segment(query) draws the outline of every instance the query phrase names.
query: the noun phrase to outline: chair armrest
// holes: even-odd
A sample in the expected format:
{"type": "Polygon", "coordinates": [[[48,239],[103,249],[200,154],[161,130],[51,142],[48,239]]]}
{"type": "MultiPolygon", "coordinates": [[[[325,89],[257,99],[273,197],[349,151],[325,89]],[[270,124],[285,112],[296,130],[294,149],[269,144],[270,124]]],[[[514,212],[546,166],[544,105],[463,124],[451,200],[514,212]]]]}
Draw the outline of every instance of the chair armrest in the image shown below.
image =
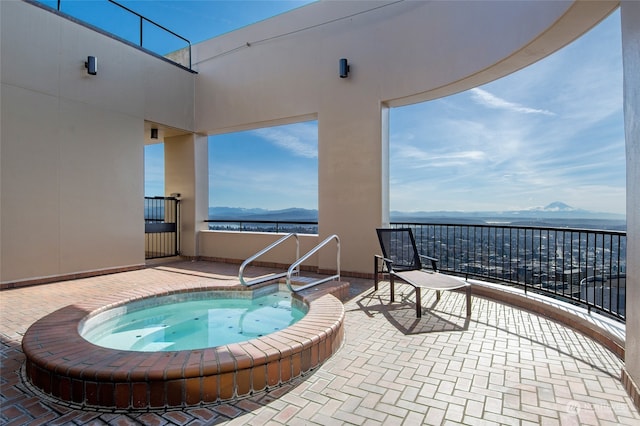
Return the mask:
{"type": "Polygon", "coordinates": [[[426,260],[430,261],[431,265],[433,270],[436,271],[438,270],[437,265],[438,259],[428,256],[419,254],[419,256],[421,259],[422,260],[426,260]]]}
{"type": "Polygon", "coordinates": [[[383,261],[383,267],[387,265],[387,269],[389,269],[388,266],[393,264],[393,262],[391,259],[383,257],[384,256],[378,255],[374,255],[375,262],[376,268],[379,262],[379,261],[383,261]]]}

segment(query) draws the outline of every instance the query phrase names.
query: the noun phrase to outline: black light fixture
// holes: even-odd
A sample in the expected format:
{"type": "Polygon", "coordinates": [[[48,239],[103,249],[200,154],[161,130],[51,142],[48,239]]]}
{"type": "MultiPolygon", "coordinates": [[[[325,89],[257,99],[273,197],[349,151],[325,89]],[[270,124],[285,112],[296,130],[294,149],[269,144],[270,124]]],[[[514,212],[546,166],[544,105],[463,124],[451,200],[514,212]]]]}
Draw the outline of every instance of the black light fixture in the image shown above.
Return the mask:
{"type": "Polygon", "coordinates": [[[150,138],[153,139],[158,139],[158,129],[156,128],[151,128],[150,131],[150,138]]]}
{"type": "Polygon", "coordinates": [[[339,73],[340,78],[347,78],[350,71],[350,67],[346,58],[341,58],[339,61],[339,73]]]}
{"type": "Polygon", "coordinates": [[[87,69],[87,73],[91,75],[97,75],[97,57],[93,56],[88,56],[86,61],[85,64],[85,68],[87,69]]]}

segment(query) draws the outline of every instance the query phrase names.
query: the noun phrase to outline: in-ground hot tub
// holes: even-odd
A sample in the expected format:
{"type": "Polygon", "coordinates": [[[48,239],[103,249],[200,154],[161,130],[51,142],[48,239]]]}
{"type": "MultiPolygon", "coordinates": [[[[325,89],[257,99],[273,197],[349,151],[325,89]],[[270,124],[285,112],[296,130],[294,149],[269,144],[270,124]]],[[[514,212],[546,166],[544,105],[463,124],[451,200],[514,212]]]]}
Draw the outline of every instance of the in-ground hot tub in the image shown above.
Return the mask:
{"type": "MultiPolygon", "coordinates": [[[[129,303],[138,303],[145,298],[193,292],[212,291],[252,292],[245,287],[201,287],[176,290],[160,294],[138,292],[135,296],[113,295],[65,307],[46,316],[32,325],[25,334],[22,346],[26,357],[25,376],[38,390],[56,398],[81,406],[121,409],[145,409],[191,406],[200,404],[220,402],[246,396],[281,385],[317,367],[339,349],[344,336],[344,310],[341,300],[323,291],[315,292],[311,289],[296,298],[309,309],[304,317],[291,326],[267,335],[243,342],[191,350],[144,352],[106,348],[92,344],[80,335],[79,326],[88,318],[129,303]]],[[[332,293],[341,298],[348,294],[348,283],[333,283],[332,293]]]]}

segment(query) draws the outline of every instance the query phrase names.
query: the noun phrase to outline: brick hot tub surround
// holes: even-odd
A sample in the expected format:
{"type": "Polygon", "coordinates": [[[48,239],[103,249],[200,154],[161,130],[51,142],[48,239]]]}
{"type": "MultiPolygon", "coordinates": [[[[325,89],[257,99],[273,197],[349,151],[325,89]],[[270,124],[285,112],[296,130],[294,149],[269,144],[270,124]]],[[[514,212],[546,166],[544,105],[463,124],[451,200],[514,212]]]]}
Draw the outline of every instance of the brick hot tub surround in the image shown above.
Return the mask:
{"type": "Polygon", "coordinates": [[[189,288],[163,293],[144,293],[108,296],[65,307],[46,316],[32,325],[25,334],[22,345],[26,360],[24,372],[28,380],[42,392],[58,399],[85,407],[95,407],[117,409],[147,409],[181,407],[221,402],[267,390],[289,381],[317,367],[339,349],[344,337],[344,309],[342,303],[333,294],[341,298],[348,293],[348,283],[333,283],[329,291],[308,292],[300,298],[308,307],[308,313],[292,326],[265,336],[244,342],[196,350],[161,352],[140,352],[110,349],[97,346],[87,341],[79,334],[78,327],[82,320],[93,313],[151,296],[160,296],[183,292],[208,291],[251,291],[245,288],[231,287],[205,287],[189,288]]]}

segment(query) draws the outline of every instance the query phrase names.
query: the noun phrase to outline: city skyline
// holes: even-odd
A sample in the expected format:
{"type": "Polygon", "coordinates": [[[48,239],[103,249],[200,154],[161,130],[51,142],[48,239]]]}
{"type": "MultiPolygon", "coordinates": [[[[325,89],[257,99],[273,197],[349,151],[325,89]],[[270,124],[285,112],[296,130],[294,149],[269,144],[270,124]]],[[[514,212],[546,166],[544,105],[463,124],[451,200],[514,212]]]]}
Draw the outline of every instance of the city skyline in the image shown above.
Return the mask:
{"type": "MultiPolygon", "coordinates": [[[[401,211],[480,211],[519,210],[543,206],[559,200],[579,209],[625,214],[626,184],[624,135],[622,111],[622,73],[619,14],[617,10],[591,31],[559,51],[531,66],[491,83],[444,98],[390,110],[390,209],[401,211]]],[[[293,207],[317,209],[317,122],[307,122],[210,137],[210,205],[275,210],[293,207]]],[[[159,2],[153,20],[179,24],[187,16],[217,9],[217,20],[225,12],[225,31],[212,32],[212,28],[190,26],[191,40],[196,42],[250,23],[249,19],[238,12],[237,2],[175,2],[159,2]]],[[[161,147],[152,146],[145,149],[145,195],[160,195],[163,191],[163,167],[161,147]]],[[[250,2],[243,9],[258,10],[266,18],[271,7],[275,14],[308,2],[267,2],[250,2]]],[[[124,2],[133,8],[139,3],[150,9],[146,2],[124,2]]],[[[182,28],[169,27],[182,35],[182,28]]]]}

